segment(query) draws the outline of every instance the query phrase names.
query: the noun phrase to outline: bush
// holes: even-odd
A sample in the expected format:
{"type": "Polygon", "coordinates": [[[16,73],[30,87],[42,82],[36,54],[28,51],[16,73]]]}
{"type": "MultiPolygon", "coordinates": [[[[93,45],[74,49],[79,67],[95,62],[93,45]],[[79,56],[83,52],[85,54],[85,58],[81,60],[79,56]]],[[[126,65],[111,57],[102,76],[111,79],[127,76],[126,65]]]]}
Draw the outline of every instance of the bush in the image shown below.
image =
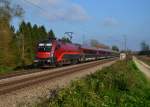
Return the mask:
{"type": "Polygon", "coordinates": [[[132,61],[129,61],[127,64],[124,62],[122,60],[111,66],[103,69],[101,71],[97,71],[96,73],[89,75],[80,80],[74,81],[72,82],[70,86],[60,90],[57,95],[55,99],[50,101],[49,99],[45,99],[45,101],[35,106],[41,107],[46,105],[48,107],[146,107],[150,106],[150,86],[149,84],[142,73],[140,72],[132,61]]]}

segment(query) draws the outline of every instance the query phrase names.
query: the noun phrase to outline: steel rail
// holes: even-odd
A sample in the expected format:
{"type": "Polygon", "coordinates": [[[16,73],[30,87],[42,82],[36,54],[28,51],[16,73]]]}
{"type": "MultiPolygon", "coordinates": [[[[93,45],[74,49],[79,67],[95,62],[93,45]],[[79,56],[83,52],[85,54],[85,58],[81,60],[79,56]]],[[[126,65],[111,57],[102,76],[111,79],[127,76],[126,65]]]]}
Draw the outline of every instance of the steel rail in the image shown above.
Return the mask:
{"type": "Polygon", "coordinates": [[[55,78],[61,77],[67,75],[77,72],[79,72],[83,70],[88,69],[92,67],[94,67],[101,64],[115,60],[116,59],[110,59],[106,60],[102,60],[97,62],[98,61],[84,65],[80,65],[76,67],[68,68],[60,70],[53,72],[51,72],[39,75],[23,78],[19,80],[10,81],[5,83],[1,83],[0,86],[1,87],[0,90],[0,95],[1,95],[12,92],[13,91],[24,88],[25,87],[33,85],[39,83],[46,81],[51,80],[55,78]]]}

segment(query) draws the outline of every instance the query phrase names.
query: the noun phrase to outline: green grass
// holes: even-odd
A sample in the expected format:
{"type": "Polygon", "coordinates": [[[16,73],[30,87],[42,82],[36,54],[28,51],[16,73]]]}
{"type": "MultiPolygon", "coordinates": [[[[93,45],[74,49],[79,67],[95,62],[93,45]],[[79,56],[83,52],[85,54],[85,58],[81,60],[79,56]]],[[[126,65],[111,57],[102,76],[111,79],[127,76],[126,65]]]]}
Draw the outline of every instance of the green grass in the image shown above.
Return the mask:
{"type": "Polygon", "coordinates": [[[9,67],[0,66],[0,75],[3,74],[4,74],[14,71],[13,68],[9,67]]]}
{"type": "Polygon", "coordinates": [[[15,73],[16,72],[20,72],[24,69],[30,69],[34,67],[31,65],[25,65],[24,67],[22,66],[12,67],[4,66],[0,66],[0,75],[7,74],[15,73]]]}
{"type": "Polygon", "coordinates": [[[67,87],[63,89],[60,89],[57,93],[57,90],[55,90],[51,93],[50,98],[48,98],[42,99],[42,102],[34,105],[34,107],[150,107],[150,86],[149,82],[145,79],[145,77],[137,68],[135,64],[131,61],[130,60],[127,64],[124,62],[119,61],[111,66],[103,69],[93,74],[89,75],[82,79],[81,80],[73,81],[70,86],[67,87]]]}

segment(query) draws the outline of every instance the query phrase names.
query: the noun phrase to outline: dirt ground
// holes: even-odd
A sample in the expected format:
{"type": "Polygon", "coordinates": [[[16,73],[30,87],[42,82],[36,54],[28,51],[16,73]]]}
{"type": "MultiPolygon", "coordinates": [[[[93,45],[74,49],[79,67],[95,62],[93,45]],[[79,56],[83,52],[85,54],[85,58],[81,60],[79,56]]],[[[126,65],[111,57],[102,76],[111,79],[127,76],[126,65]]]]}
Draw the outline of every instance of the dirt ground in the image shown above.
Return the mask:
{"type": "Polygon", "coordinates": [[[133,57],[133,60],[139,69],[139,70],[143,72],[148,79],[150,79],[150,67],[147,63],[143,62],[144,61],[140,59],[140,60],[135,57],[133,57]]]}

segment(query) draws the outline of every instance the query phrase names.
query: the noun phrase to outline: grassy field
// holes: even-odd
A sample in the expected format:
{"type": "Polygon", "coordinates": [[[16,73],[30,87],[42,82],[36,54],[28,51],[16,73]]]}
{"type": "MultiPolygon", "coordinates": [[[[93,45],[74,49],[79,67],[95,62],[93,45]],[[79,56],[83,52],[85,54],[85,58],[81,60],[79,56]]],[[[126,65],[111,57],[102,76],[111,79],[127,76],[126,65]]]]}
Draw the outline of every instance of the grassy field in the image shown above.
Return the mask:
{"type": "Polygon", "coordinates": [[[122,62],[124,61],[120,61],[115,64],[109,67],[103,69],[93,74],[87,76],[80,80],[74,81],[71,84],[71,85],[63,89],[58,90],[60,91],[54,90],[52,91],[49,98],[42,99],[42,102],[34,105],[34,107],[150,107],[150,86],[149,82],[145,79],[144,75],[140,72],[132,61],[128,61],[128,63],[122,62]]]}

